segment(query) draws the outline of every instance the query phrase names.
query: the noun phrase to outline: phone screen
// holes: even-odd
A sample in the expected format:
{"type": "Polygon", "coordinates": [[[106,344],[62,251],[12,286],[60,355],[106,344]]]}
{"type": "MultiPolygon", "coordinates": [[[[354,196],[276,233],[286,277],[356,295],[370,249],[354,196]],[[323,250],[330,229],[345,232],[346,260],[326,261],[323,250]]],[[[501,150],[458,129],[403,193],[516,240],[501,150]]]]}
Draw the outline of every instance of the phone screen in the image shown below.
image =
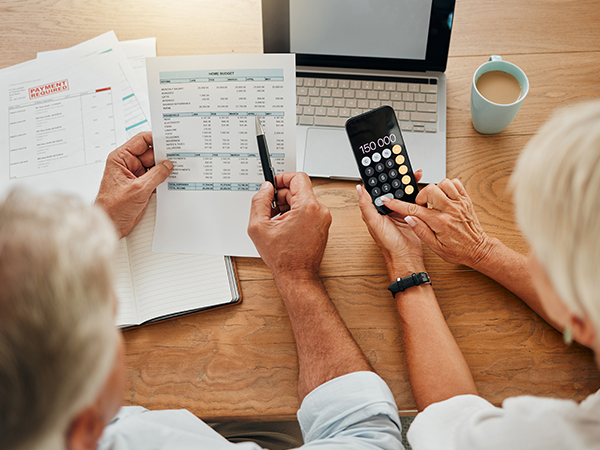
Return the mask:
{"type": "Polygon", "coordinates": [[[346,124],[346,129],[357,164],[366,189],[370,194],[374,204],[380,214],[388,214],[393,211],[383,205],[382,198],[387,197],[414,203],[418,190],[404,141],[393,109],[387,105],[349,119],[346,124]]]}

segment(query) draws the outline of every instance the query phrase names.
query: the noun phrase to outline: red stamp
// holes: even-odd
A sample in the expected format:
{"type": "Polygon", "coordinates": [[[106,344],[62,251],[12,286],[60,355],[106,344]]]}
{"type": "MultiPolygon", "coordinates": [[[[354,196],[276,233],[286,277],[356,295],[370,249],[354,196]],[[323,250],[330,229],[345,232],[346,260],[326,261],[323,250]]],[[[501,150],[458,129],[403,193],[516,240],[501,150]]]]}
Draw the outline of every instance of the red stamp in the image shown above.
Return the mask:
{"type": "Polygon", "coordinates": [[[67,79],[47,84],[31,88],[28,89],[30,99],[33,99],[69,90],[69,85],[67,79]]]}

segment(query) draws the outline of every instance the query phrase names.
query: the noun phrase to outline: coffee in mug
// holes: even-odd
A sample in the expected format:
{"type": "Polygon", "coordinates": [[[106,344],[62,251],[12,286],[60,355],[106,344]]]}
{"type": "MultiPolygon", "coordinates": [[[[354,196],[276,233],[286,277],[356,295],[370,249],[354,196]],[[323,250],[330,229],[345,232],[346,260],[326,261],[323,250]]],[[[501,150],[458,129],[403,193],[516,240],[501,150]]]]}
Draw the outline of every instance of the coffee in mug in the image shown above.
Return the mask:
{"type": "Polygon", "coordinates": [[[476,70],[472,80],[471,99],[471,114],[473,125],[476,131],[483,134],[492,134],[500,132],[506,128],[515,117],[528,93],[529,89],[529,82],[524,72],[518,66],[504,60],[498,55],[494,55],[476,70]]]}
{"type": "Polygon", "coordinates": [[[501,104],[510,104],[516,102],[522,94],[521,85],[515,77],[506,72],[498,70],[492,70],[481,75],[476,82],[477,90],[488,100],[494,103],[501,104]]]}

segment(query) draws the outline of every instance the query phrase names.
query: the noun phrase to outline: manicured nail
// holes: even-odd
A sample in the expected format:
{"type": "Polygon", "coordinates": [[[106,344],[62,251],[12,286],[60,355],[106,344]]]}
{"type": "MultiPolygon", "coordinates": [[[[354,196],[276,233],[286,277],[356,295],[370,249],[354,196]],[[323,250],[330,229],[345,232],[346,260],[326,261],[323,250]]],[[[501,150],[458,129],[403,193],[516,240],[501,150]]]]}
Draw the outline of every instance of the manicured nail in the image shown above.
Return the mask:
{"type": "Polygon", "coordinates": [[[356,185],[357,195],[358,193],[359,198],[362,197],[363,193],[363,191],[361,185],[356,185]]]}
{"type": "Polygon", "coordinates": [[[417,224],[417,222],[410,216],[405,216],[404,221],[412,228],[414,228],[417,224]]]}

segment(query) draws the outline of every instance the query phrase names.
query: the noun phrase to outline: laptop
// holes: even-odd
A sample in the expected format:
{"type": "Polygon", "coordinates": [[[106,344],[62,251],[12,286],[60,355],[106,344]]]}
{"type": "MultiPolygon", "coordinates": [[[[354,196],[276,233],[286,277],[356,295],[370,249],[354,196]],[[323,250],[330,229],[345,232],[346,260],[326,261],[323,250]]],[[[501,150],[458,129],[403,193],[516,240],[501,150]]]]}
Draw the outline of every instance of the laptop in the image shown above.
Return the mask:
{"type": "Polygon", "coordinates": [[[314,177],[355,180],[360,178],[344,126],[348,118],[385,104],[393,107],[399,121],[413,168],[424,170],[422,183],[437,183],[446,177],[446,78],[444,74],[447,63],[455,0],[262,0],[264,53],[296,53],[297,117],[297,153],[298,169],[314,177]]]}

